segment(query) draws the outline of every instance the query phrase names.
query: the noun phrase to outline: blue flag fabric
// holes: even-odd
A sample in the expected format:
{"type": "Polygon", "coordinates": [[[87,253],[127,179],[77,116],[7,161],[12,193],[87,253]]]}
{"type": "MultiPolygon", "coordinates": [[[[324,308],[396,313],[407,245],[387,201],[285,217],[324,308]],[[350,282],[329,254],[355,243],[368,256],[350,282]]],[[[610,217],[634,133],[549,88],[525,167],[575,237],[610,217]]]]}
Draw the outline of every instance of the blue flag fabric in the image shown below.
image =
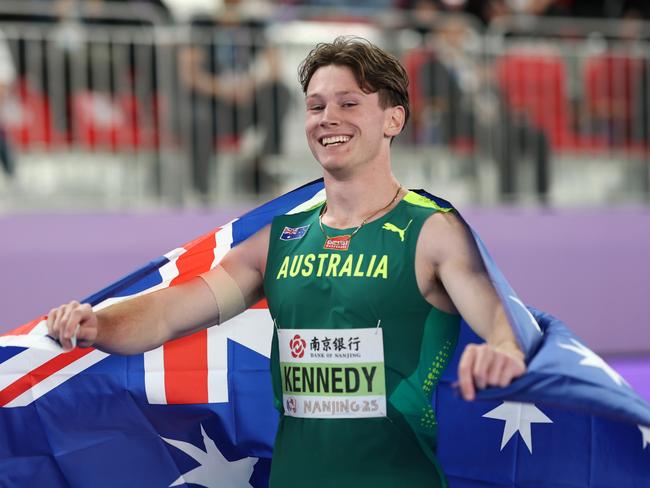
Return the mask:
{"type": "MultiPolygon", "coordinates": [[[[88,349],[64,353],[44,335],[43,320],[37,320],[0,338],[0,475],[0,487],[37,486],[226,486],[267,487],[277,415],[273,407],[268,368],[272,325],[262,305],[217,328],[144,354],[125,357],[88,349]]],[[[452,487],[650,487],[650,406],[637,396],[619,375],[590,350],[557,319],[523,305],[500,272],[477,235],[472,231],[484,262],[527,358],[528,372],[506,388],[480,391],[476,402],[463,402],[455,388],[457,364],[463,344],[481,341],[464,323],[458,349],[431,401],[438,417],[439,457],[452,487]]],[[[231,247],[243,241],[278,215],[306,208],[324,198],[320,179],[278,198],[156,260],[85,300],[98,308],[131,296],[178,283],[216,264],[231,247]]],[[[449,203],[422,192],[443,207],[449,203]]]]}

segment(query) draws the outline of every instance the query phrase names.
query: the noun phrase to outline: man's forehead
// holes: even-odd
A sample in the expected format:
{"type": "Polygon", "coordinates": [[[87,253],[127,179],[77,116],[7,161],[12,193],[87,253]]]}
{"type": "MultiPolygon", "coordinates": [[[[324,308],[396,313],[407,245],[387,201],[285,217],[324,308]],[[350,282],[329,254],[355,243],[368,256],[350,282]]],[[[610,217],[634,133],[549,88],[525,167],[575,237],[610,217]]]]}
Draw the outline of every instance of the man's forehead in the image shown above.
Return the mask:
{"type": "Polygon", "coordinates": [[[350,67],[341,65],[332,64],[319,67],[314,71],[309,81],[307,89],[307,96],[313,91],[321,91],[314,86],[315,82],[324,86],[325,89],[331,87],[334,81],[336,84],[332,87],[340,91],[362,91],[354,72],[350,67]]]}

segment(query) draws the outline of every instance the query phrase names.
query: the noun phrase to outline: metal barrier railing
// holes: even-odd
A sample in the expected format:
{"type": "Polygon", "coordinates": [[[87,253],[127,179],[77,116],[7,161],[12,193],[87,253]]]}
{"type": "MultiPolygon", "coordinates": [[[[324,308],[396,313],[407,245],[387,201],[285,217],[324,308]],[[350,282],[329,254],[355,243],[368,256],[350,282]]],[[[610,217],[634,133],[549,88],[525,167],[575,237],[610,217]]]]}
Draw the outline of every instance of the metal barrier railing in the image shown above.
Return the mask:
{"type": "Polygon", "coordinates": [[[496,24],[484,33],[468,18],[448,16],[424,29],[397,22],[391,28],[369,24],[280,21],[265,27],[245,25],[163,25],[163,18],[147,13],[145,26],[86,25],[82,22],[45,24],[11,22],[0,24],[15,65],[16,77],[10,94],[1,107],[5,131],[19,159],[55,160],[70,179],[90,165],[97,171],[96,186],[105,183],[98,165],[119,168],[122,175],[113,198],[130,205],[145,200],[182,204],[195,201],[218,201],[276,191],[317,173],[302,137],[302,104],[295,74],[298,63],[315,43],[342,34],[359,34],[387,48],[403,60],[411,79],[412,121],[395,146],[397,170],[420,185],[427,183],[462,187],[461,196],[477,201],[516,200],[528,194],[543,202],[581,202],[580,198],[565,198],[585,164],[611,180],[611,171],[617,171],[617,186],[604,188],[589,202],[606,201],[617,191],[622,199],[649,196],[650,49],[643,38],[615,38],[612,25],[607,40],[595,38],[593,25],[581,35],[565,36],[566,23],[540,28],[541,37],[515,31],[519,24],[496,24]]]}

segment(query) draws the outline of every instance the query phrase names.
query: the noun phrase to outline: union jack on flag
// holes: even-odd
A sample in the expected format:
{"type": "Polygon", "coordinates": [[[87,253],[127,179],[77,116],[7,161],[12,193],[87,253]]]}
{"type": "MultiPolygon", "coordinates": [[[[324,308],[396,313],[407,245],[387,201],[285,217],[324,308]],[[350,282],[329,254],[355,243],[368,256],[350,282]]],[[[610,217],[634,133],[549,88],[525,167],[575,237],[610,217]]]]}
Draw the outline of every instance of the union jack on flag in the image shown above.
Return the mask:
{"type": "MultiPolygon", "coordinates": [[[[91,348],[64,352],[46,334],[43,317],[0,337],[0,481],[0,487],[47,486],[178,486],[186,484],[228,487],[267,486],[278,414],[273,407],[268,361],[273,327],[263,301],[227,323],[169,343],[147,353],[131,356],[110,355],[91,348]]],[[[480,402],[463,402],[453,388],[460,346],[431,402],[437,414],[440,459],[452,487],[525,487],[534,486],[593,487],[650,486],[650,407],[632,391],[625,381],[556,319],[523,305],[489,256],[479,237],[473,235],[528,361],[528,373],[505,389],[490,389],[479,393],[480,402]]],[[[324,199],[323,181],[316,181],[278,198],[174,250],[84,300],[99,309],[134,296],[178,284],[212,268],[233,247],[270,222],[275,215],[307,209],[324,199]]],[[[461,332],[461,344],[479,340],[466,325],[461,332]]],[[[449,203],[422,192],[444,207],[449,203]]]]}

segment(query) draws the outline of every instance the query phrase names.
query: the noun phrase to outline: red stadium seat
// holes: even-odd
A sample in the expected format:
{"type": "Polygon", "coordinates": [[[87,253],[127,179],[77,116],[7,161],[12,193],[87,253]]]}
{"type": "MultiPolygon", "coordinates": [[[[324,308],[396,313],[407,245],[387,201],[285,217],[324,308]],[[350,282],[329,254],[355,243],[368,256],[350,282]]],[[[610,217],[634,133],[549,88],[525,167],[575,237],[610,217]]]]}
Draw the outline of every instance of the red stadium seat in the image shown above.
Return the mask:
{"type": "Polygon", "coordinates": [[[53,122],[49,103],[45,94],[34,88],[27,79],[20,79],[16,83],[7,101],[3,115],[4,125],[11,140],[22,150],[49,148],[53,146],[64,144],[66,139],[63,133],[57,129],[53,122]]]}
{"type": "Polygon", "coordinates": [[[567,108],[566,83],[566,70],[563,60],[555,53],[551,51],[527,50],[515,50],[498,59],[496,67],[498,82],[507,103],[514,112],[525,116],[530,124],[546,133],[553,147],[560,149],[573,145],[573,137],[569,129],[569,120],[567,108]]]}
{"type": "Polygon", "coordinates": [[[632,150],[640,149],[648,145],[643,140],[643,135],[635,137],[639,129],[635,116],[641,112],[637,111],[643,104],[642,92],[644,81],[644,63],[641,58],[627,56],[623,54],[607,53],[587,59],[584,68],[584,86],[585,106],[587,113],[599,127],[603,137],[613,146],[622,146],[632,150]]]}
{"type": "Polygon", "coordinates": [[[155,132],[152,127],[153,121],[146,123],[143,119],[143,111],[136,96],[129,94],[121,94],[112,96],[104,93],[86,91],[72,95],[72,111],[74,119],[74,134],[76,142],[92,149],[109,149],[115,151],[152,147],[156,141],[155,132]]]}
{"type": "Polygon", "coordinates": [[[601,150],[606,148],[606,140],[598,135],[577,134],[572,126],[567,89],[568,74],[564,60],[559,54],[550,48],[527,49],[521,48],[513,50],[499,59],[496,64],[498,82],[508,104],[515,113],[523,114],[533,126],[544,131],[549,139],[552,147],[557,151],[569,151],[573,152],[601,150]]]}

